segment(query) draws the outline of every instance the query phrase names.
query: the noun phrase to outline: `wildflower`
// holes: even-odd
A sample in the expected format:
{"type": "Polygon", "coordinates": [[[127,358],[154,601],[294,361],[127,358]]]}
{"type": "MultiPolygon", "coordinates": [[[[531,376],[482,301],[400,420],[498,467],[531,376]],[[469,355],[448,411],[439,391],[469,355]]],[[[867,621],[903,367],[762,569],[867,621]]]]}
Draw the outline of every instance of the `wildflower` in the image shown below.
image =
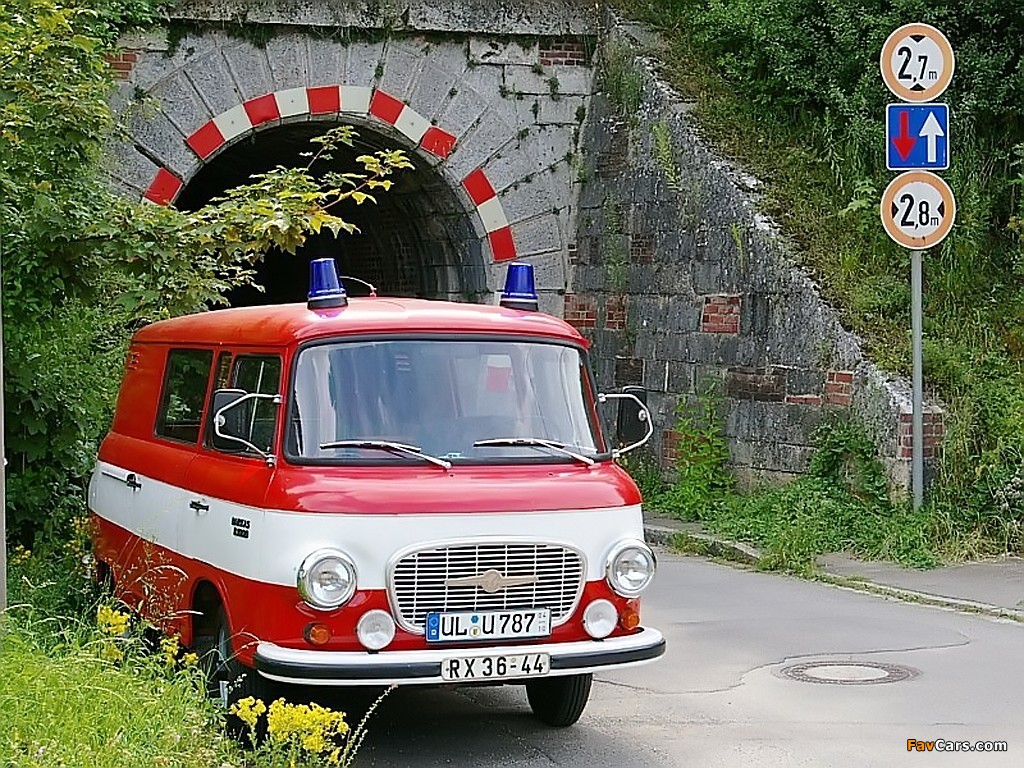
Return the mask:
{"type": "Polygon", "coordinates": [[[127,634],[130,617],[127,613],[119,611],[107,605],[100,605],[97,611],[97,624],[102,634],[111,637],[122,637],[127,634]]]}
{"type": "Polygon", "coordinates": [[[195,652],[190,652],[184,654],[181,659],[181,663],[183,667],[188,668],[196,666],[198,662],[198,656],[195,652]]]}
{"type": "Polygon", "coordinates": [[[123,649],[119,647],[110,639],[105,639],[101,647],[99,653],[100,658],[114,663],[121,662],[124,658],[124,653],[123,649]]]}
{"type": "Polygon", "coordinates": [[[166,667],[173,667],[177,659],[177,656],[180,651],[180,644],[178,635],[169,637],[165,637],[160,640],[161,653],[166,667]]]}
{"type": "Polygon", "coordinates": [[[16,545],[13,550],[10,561],[12,566],[18,566],[27,562],[31,556],[31,551],[23,546],[21,545],[16,545]]]}
{"type": "Polygon", "coordinates": [[[268,734],[272,742],[284,745],[292,749],[297,748],[310,756],[321,756],[329,751],[328,762],[336,747],[337,739],[346,735],[349,729],[344,712],[337,712],[317,704],[289,704],[283,699],[277,699],[270,706],[267,717],[268,734]]]}
{"type": "Polygon", "coordinates": [[[260,716],[267,711],[266,706],[262,700],[249,696],[234,703],[229,711],[241,720],[251,729],[255,728],[257,722],[260,716]]]}

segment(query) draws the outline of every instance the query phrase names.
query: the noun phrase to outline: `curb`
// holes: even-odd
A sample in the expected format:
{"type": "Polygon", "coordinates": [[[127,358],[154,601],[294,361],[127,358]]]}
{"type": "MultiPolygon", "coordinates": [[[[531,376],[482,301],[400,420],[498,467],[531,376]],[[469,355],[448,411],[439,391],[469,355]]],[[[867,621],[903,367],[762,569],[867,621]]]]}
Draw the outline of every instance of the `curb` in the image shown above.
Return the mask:
{"type": "MultiPolygon", "coordinates": [[[[960,612],[1024,623],[1024,611],[1007,608],[985,603],[937,595],[881,584],[863,579],[835,575],[824,571],[819,571],[808,578],[839,587],[866,594],[897,599],[906,602],[943,608],[960,612]]],[[[651,544],[753,566],[757,565],[761,558],[759,550],[747,544],[725,540],[706,533],[651,523],[644,523],[645,539],[651,544]]]]}

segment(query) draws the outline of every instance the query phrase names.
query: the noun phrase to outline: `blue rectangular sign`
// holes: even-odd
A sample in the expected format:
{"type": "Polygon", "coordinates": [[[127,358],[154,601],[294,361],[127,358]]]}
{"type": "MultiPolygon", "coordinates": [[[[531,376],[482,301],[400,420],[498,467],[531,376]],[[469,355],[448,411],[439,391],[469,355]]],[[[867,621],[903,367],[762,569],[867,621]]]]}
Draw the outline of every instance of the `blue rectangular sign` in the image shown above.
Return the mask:
{"type": "Polygon", "coordinates": [[[887,168],[891,170],[903,170],[920,169],[941,170],[949,168],[949,112],[947,104],[933,103],[911,104],[887,104],[886,132],[887,168]]]}

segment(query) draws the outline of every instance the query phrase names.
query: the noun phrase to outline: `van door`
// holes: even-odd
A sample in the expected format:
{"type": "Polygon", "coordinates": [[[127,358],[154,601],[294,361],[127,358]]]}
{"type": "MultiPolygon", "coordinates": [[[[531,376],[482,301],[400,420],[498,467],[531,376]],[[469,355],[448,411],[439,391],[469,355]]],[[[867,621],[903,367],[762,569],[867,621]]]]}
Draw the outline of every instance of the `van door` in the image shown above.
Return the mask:
{"type": "MultiPolygon", "coordinates": [[[[231,575],[249,578],[257,577],[261,557],[263,504],[275,471],[265,456],[240,443],[231,447],[214,447],[211,417],[206,413],[202,450],[188,468],[186,479],[189,496],[179,518],[179,539],[191,557],[211,567],[210,577],[219,580],[229,579],[231,575]]],[[[218,360],[214,390],[228,388],[264,395],[280,394],[282,359],[279,354],[223,352],[218,360]]],[[[233,423],[245,423],[245,441],[271,457],[277,455],[280,406],[267,399],[247,401],[244,419],[235,419],[233,423]]]]}

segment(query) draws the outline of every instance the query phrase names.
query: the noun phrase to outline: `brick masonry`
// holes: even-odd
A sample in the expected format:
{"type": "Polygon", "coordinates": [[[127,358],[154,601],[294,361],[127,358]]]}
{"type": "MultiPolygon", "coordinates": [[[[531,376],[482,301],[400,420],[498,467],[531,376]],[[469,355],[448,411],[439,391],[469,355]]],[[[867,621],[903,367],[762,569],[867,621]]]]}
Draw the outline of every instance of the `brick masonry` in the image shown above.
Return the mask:
{"type": "Polygon", "coordinates": [[[569,38],[554,38],[544,42],[539,48],[539,62],[541,66],[587,66],[589,59],[587,47],[585,41],[569,38]]]}
{"type": "Polygon", "coordinates": [[[701,330],[706,333],[738,334],[740,329],[741,296],[736,295],[715,295],[704,297],[701,321],[701,330]]]}
{"type": "Polygon", "coordinates": [[[564,298],[563,318],[577,329],[582,331],[595,328],[597,323],[596,298],[567,293],[564,298]]]}
{"type": "MultiPolygon", "coordinates": [[[[945,434],[944,414],[940,411],[932,409],[923,411],[923,457],[927,460],[941,457],[942,445],[945,434]]],[[[913,458],[913,442],[912,413],[905,412],[900,414],[899,447],[899,457],[905,459],[913,458]]]]}
{"type": "Polygon", "coordinates": [[[138,59],[138,51],[127,49],[123,49],[118,53],[106,57],[108,63],[113,71],[116,78],[120,80],[127,80],[130,76],[133,69],[138,59]]]}

